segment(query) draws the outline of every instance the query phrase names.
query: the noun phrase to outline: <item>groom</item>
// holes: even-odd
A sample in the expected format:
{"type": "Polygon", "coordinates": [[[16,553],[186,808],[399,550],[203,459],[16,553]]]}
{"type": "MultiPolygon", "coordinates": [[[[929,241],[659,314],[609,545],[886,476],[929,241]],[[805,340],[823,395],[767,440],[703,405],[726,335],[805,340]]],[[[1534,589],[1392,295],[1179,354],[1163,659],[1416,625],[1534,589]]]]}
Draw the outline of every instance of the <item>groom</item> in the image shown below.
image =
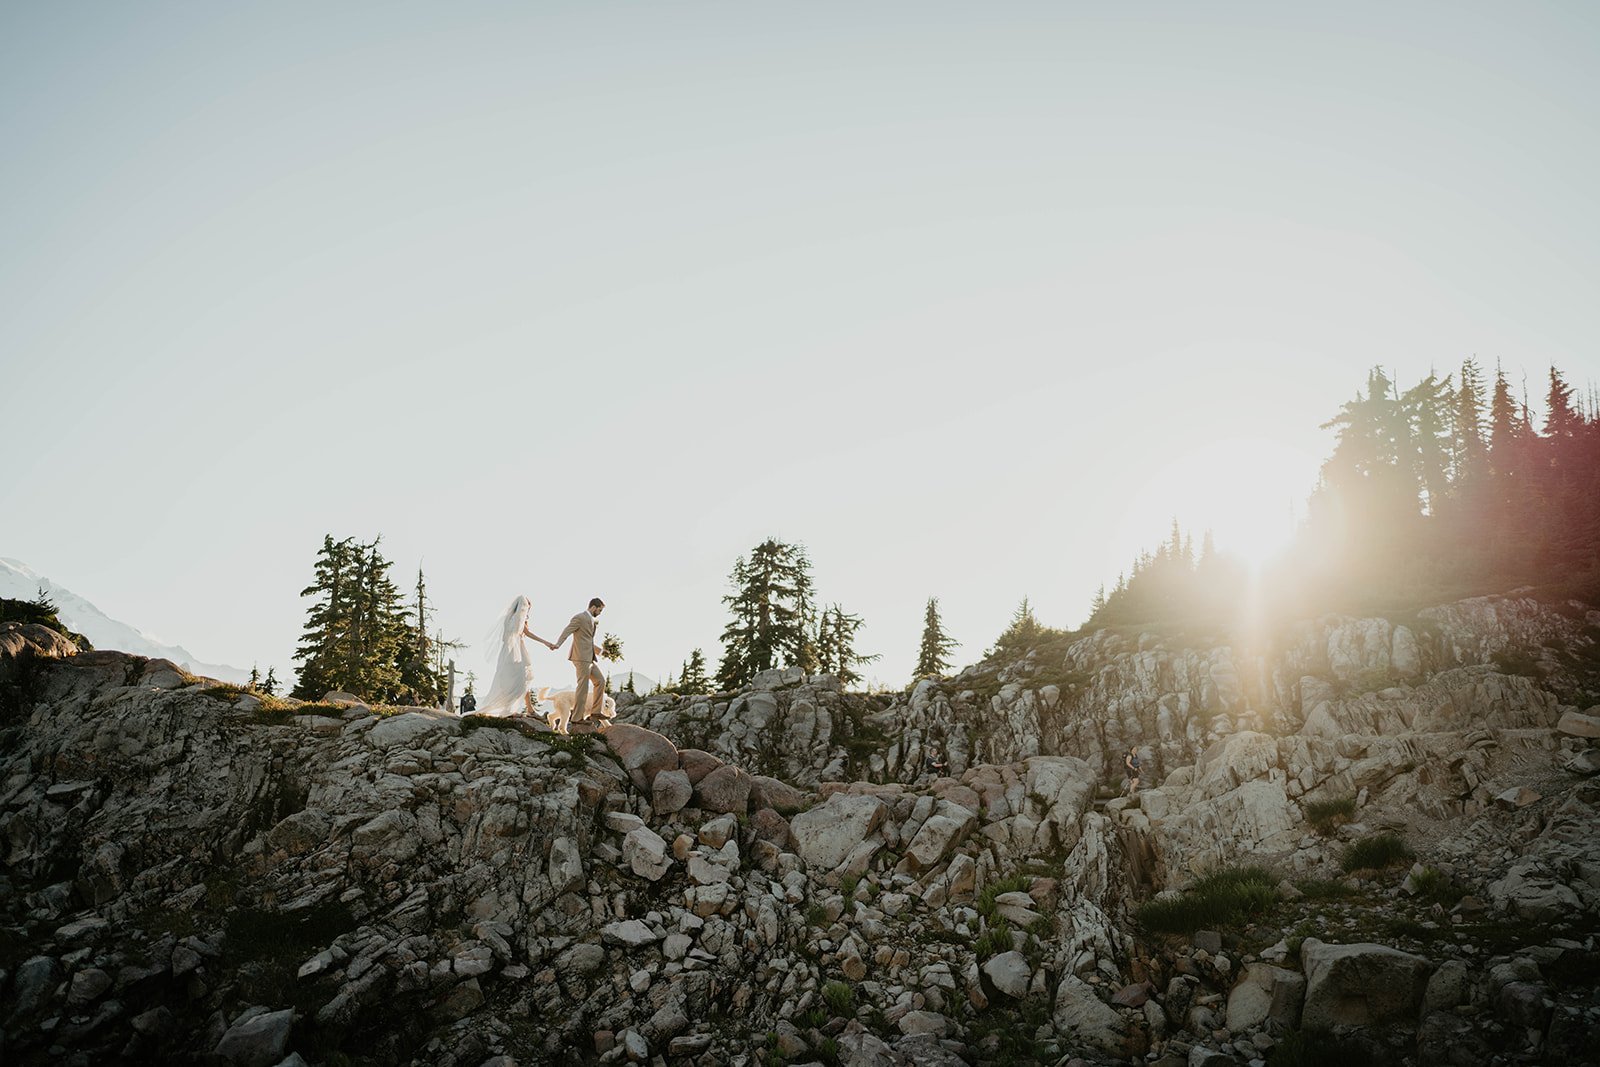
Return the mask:
{"type": "Polygon", "coordinates": [[[592,681],[596,691],[593,699],[597,709],[604,696],[605,680],[596,663],[596,644],[595,639],[596,621],[606,605],[600,598],[593,598],[589,603],[587,610],[574,615],[560,635],[549,647],[556,651],[569,635],[574,638],[569,658],[576,670],[576,689],[573,708],[575,718],[587,718],[591,712],[588,705],[589,689],[592,681]]]}

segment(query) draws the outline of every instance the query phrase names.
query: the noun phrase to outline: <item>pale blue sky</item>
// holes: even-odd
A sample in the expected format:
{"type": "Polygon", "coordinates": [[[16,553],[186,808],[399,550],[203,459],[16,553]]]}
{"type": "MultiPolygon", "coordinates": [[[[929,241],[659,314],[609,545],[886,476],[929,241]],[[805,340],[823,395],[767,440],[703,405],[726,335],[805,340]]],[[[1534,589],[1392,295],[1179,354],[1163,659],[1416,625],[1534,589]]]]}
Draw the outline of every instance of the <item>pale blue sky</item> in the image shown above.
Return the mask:
{"type": "MultiPolygon", "coordinates": [[[[403,578],[422,560],[451,633],[476,640],[517,592],[533,596],[535,629],[553,630],[597,593],[641,672],[672,670],[698,644],[715,662],[731,561],[767,534],[809,545],[821,595],[863,615],[879,678],[899,684],[911,670],[926,596],[938,595],[968,663],[992,640],[1024,593],[1053,625],[1077,625],[1093,592],[1178,516],[1240,541],[1308,491],[1328,441],[1317,428],[1381,361],[1407,382],[1474,353],[1541,388],[1551,360],[1580,384],[1600,377],[1600,220],[1592,193],[1600,166],[1600,8],[1574,4],[693,5],[9,4],[0,7],[0,411],[13,454],[0,485],[0,551],[207,660],[289,667],[313,556],[323,534],[383,536],[403,578]]],[[[541,684],[568,679],[554,656],[535,660],[541,684]]]]}

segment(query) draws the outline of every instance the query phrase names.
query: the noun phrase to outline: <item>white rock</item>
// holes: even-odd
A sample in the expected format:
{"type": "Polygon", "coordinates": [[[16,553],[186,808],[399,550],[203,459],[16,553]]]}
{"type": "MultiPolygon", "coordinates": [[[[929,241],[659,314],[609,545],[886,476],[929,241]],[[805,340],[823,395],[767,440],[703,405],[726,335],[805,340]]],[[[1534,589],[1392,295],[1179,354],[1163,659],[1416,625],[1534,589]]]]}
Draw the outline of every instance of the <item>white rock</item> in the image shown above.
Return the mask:
{"type": "Polygon", "coordinates": [[[1032,968],[1021,952],[1009,951],[994,956],[983,964],[982,970],[999,991],[1015,999],[1021,999],[1026,995],[1032,975],[1032,968]]]}

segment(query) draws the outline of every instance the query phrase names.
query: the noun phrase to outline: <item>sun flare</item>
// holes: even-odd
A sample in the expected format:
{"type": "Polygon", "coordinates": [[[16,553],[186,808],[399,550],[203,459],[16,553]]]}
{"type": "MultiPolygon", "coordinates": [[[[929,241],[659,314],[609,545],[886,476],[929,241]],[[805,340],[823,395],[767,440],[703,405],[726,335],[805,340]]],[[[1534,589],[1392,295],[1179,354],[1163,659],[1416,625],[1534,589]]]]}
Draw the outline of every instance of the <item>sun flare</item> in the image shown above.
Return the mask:
{"type": "Polygon", "coordinates": [[[1205,532],[1211,530],[1217,550],[1259,568],[1286,548],[1314,484],[1319,460],[1302,450],[1264,437],[1225,439],[1201,446],[1153,471],[1130,498],[1118,539],[1129,559],[1163,541],[1174,518],[1193,539],[1197,555],[1205,532]]]}

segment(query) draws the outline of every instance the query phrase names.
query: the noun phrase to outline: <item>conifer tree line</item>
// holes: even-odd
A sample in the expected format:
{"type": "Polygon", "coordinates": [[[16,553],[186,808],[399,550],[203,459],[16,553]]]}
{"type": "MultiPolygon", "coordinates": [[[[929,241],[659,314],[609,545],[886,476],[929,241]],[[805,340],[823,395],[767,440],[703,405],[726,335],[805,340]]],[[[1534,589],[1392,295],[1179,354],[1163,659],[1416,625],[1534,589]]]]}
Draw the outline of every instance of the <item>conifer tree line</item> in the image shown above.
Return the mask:
{"type": "Polygon", "coordinates": [[[848,686],[862,680],[859,668],[877,660],[879,656],[862,654],[856,650],[856,635],[864,621],[836,604],[818,607],[809,557],[804,546],[769,538],[736,560],[729,581],[732,591],[722,598],[732,617],[722,633],[723,653],[716,678],[718,688],[725,691],[742,687],[763,670],[797,665],[808,673],[832,673],[848,686]]]}
{"type": "MultiPolygon", "coordinates": [[[[1364,386],[1322,426],[1336,435],[1290,549],[1260,580],[1281,611],[1350,610],[1359,605],[1439,600],[1529,585],[1561,585],[1576,596],[1600,597],[1600,398],[1592,391],[1581,399],[1557,367],[1549,367],[1538,404],[1497,365],[1492,375],[1470,358],[1457,371],[1440,377],[1435,371],[1404,390],[1381,366],[1370,369],[1364,386]]],[[[1236,602],[1247,575],[1241,562],[1215,552],[1208,533],[1198,554],[1175,522],[1170,538],[1153,553],[1144,553],[1111,591],[1097,593],[1088,626],[1101,626],[1225,612],[1236,602]]]]}
{"type": "Polygon", "coordinates": [[[429,706],[444,701],[445,655],[458,645],[428,631],[432,608],[420,566],[409,603],[390,575],[393,564],[380,552],[381,536],[365,543],[349,537],[338,541],[327,535],[317,556],[312,583],[300,593],[311,600],[303,633],[293,659],[301,665],[291,697],[313,701],[329,691],[345,691],[372,702],[429,706]]]}

